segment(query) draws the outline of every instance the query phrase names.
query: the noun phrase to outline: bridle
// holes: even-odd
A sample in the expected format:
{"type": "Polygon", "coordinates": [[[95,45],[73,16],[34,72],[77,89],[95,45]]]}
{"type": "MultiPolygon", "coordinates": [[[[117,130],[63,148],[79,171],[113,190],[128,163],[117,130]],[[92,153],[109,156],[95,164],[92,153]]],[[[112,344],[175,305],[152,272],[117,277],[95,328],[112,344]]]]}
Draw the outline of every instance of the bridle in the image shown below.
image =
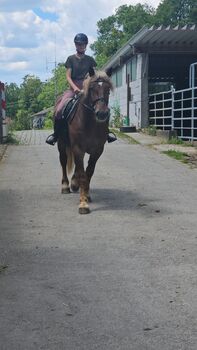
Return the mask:
{"type": "Polygon", "coordinates": [[[101,98],[98,98],[95,100],[89,105],[85,104],[87,103],[82,103],[82,105],[88,109],[93,112],[95,112],[95,107],[97,102],[102,101],[100,102],[105,102],[107,106],[107,104],[104,98],[105,97],[99,97],[101,98]]]}
{"type": "MultiPolygon", "coordinates": [[[[95,113],[95,109],[96,103],[100,101],[101,102],[105,103],[107,107],[108,102],[104,97],[100,97],[96,99],[89,105],[85,103],[82,103],[82,105],[92,112],[95,113]]],[[[91,83],[104,83],[105,81],[99,78],[93,82],[91,83]]]]}

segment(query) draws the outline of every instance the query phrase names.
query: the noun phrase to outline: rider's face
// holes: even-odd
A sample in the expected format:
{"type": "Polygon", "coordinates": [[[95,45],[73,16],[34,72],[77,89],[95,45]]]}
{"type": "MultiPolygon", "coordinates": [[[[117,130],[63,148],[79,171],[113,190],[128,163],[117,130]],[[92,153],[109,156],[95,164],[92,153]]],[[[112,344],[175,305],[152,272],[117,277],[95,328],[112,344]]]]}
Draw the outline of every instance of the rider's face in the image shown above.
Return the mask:
{"type": "Polygon", "coordinates": [[[77,52],[82,54],[86,52],[85,51],[87,46],[86,44],[82,44],[78,43],[76,44],[75,44],[77,52]]]}

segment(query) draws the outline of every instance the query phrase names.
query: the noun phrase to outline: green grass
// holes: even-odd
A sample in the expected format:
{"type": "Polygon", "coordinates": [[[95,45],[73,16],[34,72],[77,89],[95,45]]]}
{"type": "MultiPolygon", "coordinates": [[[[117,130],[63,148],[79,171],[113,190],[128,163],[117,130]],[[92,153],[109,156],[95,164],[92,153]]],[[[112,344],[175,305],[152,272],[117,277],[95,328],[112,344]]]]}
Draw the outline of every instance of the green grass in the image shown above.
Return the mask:
{"type": "Polygon", "coordinates": [[[117,137],[122,138],[122,139],[127,141],[128,143],[133,144],[139,144],[139,142],[138,142],[131,137],[133,136],[129,136],[123,133],[116,129],[110,128],[110,132],[111,131],[115,133],[117,137]]]}
{"type": "Polygon", "coordinates": [[[172,139],[169,139],[167,143],[169,144],[173,144],[184,145],[184,141],[178,138],[174,137],[170,138],[172,139]]]}
{"type": "Polygon", "coordinates": [[[186,163],[187,161],[187,154],[183,152],[172,150],[167,150],[169,151],[165,151],[161,152],[175,159],[186,163]]]}

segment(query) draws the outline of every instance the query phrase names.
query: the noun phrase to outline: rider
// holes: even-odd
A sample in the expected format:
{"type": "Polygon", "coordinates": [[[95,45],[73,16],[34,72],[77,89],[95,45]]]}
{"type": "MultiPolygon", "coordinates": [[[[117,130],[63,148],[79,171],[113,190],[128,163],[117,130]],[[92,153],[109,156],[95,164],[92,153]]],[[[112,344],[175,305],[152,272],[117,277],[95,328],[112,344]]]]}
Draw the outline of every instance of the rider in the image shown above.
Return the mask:
{"type": "MultiPolygon", "coordinates": [[[[65,102],[68,98],[72,98],[82,90],[83,81],[90,68],[96,68],[96,62],[92,57],[85,54],[86,49],[88,42],[88,38],[84,33],[79,33],[75,36],[74,41],[76,49],[76,54],[72,55],[68,57],[65,64],[66,70],[66,77],[70,87],[70,89],[65,92],[62,97],[57,100],[55,110],[54,133],[48,136],[45,142],[53,146],[55,144],[58,138],[60,132],[62,128],[65,128],[64,120],[62,118],[62,110],[65,104],[65,102]]],[[[116,136],[112,133],[108,133],[108,137],[107,139],[109,143],[116,140],[116,136]]]]}

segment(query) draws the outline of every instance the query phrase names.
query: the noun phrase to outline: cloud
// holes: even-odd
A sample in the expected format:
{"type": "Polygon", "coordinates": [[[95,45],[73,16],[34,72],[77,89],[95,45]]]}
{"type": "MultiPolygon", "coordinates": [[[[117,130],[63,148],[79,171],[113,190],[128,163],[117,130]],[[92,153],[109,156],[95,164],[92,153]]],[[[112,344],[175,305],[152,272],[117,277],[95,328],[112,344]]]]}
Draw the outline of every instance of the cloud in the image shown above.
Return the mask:
{"type": "MultiPolygon", "coordinates": [[[[77,32],[84,32],[88,35],[90,43],[97,39],[97,23],[101,18],[105,18],[113,14],[116,8],[123,4],[130,4],[135,5],[138,1],[132,0],[128,1],[120,0],[111,0],[107,2],[104,0],[98,0],[94,2],[91,0],[55,0],[19,0],[15,1],[11,0],[0,0],[0,80],[8,83],[13,82],[20,84],[24,76],[28,74],[33,74],[45,80],[50,76],[49,71],[53,69],[56,61],[56,63],[65,61],[67,56],[74,52],[73,38],[77,32]],[[10,74],[11,70],[14,74],[10,74]]],[[[160,0],[149,0],[149,4],[157,6],[160,0]]],[[[91,54],[90,48],[86,53],[91,54]]]]}
{"type": "Polygon", "coordinates": [[[9,71],[14,71],[18,70],[17,71],[21,70],[23,71],[28,68],[29,64],[28,62],[24,61],[20,61],[16,62],[12,62],[7,64],[4,64],[4,68],[8,70],[9,71]]]}

